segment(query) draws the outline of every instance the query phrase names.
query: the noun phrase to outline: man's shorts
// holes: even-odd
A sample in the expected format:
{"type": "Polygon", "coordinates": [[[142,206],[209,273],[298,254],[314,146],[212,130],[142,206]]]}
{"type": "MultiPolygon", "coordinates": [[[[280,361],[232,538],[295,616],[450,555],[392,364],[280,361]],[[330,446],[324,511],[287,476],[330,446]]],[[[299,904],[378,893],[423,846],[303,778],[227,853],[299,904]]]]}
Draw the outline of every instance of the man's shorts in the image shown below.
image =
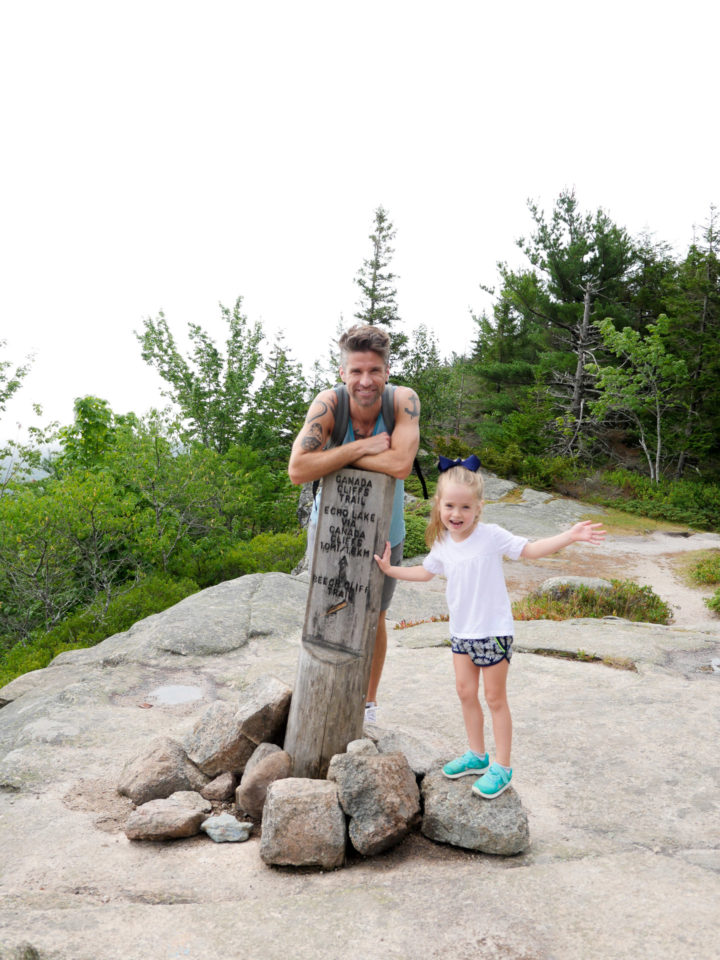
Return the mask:
{"type": "Polygon", "coordinates": [[[476,666],[481,667],[493,666],[505,659],[510,662],[512,656],[513,636],[490,637],[479,639],[463,639],[452,636],[451,641],[451,649],[455,653],[468,655],[476,666]]]}
{"type": "MultiPolygon", "coordinates": [[[[384,578],[380,610],[385,611],[388,609],[396,587],[397,580],[386,575],[384,578]]],[[[307,532],[307,549],[306,554],[308,561],[308,567],[312,567],[312,560],[316,530],[316,524],[309,524],[307,532]]],[[[399,565],[403,557],[404,540],[398,544],[391,548],[390,561],[393,566],[399,565]]]]}

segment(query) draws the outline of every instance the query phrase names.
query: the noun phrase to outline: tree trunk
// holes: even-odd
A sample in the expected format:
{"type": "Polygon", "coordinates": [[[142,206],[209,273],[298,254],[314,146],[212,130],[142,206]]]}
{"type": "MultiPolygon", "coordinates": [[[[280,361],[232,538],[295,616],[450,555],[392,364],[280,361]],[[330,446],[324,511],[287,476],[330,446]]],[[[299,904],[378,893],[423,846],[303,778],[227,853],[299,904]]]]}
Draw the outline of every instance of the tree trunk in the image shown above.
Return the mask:
{"type": "Polygon", "coordinates": [[[576,420],[581,417],[584,394],[585,367],[590,328],[590,317],[592,305],[592,296],[594,292],[592,285],[588,284],[585,289],[584,296],[583,316],[578,334],[576,350],[577,358],[576,369],[573,382],[573,392],[571,404],[571,413],[576,420]]]}

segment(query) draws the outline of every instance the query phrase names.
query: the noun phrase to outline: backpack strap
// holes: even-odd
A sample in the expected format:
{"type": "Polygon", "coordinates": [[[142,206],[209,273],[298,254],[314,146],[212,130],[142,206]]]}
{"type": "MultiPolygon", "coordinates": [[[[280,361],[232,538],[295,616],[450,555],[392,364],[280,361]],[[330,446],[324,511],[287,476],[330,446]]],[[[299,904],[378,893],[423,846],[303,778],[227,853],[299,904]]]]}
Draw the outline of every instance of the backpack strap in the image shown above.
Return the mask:
{"type": "Polygon", "coordinates": [[[342,383],[334,387],[337,403],[335,414],[333,429],[326,445],[326,448],[340,446],[344,439],[349,421],[349,398],[346,385],[342,383]]]}

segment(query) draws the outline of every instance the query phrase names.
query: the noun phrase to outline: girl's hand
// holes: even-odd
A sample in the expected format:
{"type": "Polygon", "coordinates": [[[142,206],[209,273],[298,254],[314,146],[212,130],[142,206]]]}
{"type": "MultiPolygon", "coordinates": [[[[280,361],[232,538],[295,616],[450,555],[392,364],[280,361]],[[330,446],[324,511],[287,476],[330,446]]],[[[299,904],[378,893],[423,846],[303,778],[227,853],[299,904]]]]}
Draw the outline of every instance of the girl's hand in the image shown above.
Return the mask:
{"type": "Polygon", "coordinates": [[[606,532],[603,528],[601,523],[594,523],[590,521],[584,521],[576,524],[571,528],[570,532],[573,542],[584,541],[592,543],[598,543],[604,540],[606,532]]]}
{"type": "Polygon", "coordinates": [[[374,558],[381,570],[387,575],[391,567],[390,560],[391,547],[389,541],[386,541],[385,549],[382,558],[375,553],[374,558]]]}

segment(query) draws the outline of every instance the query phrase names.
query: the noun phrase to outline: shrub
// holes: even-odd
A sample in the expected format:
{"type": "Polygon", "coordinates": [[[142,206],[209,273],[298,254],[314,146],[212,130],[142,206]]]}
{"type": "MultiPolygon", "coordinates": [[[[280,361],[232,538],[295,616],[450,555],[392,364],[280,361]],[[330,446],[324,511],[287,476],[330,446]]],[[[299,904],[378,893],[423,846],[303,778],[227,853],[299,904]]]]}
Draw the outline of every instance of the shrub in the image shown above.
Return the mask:
{"type": "Polygon", "coordinates": [[[299,563],[306,549],[306,532],[298,533],[262,533],[248,541],[237,542],[214,557],[205,556],[198,577],[201,586],[205,587],[252,573],[281,572],[289,573],[299,563]]]}
{"type": "Polygon", "coordinates": [[[427,524],[426,518],[415,513],[406,512],[405,517],[406,537],[405,535],[404,557],[409,558],[426,554],[428,551],[425,541],[425,531],[427,524]]]}
{"type": "Polygon", "coordinates": [[[691,579],[696,583],[704,585],[712,585],[720,583],[720,551],[714,551],[709,555],[701,558],[691,565],[688,572],[691,579]]]}
{"type": "Polygon", "coordinates": [[[711,610],[715,613],[720,614],[720,591],[719,589],[712,597],[705,599],[705,603],[708,607],[711,610]]]}
{"type": "Polygon", "coordinates": [[[599,499],[600,503],[613,504],[620,498],[623,504],[618,504],[625,511],[703,529],[720,529],[720,486],[699,480],[665,480],[655,483],[646,476],[630,471],[617,469],[603,474],[602,480],[617,492],[599,499]]]}
{"type": "Polygon", "coordinates": [[[513,604],[513,615],[516,620],[528,620],[539,619],[560,620],[576,618],[600,618],[608,616],[617,616],[633,621],[668,624],[672,618],[670,607],[648,586],[641,586],[631,581],[611,580],[612,590],[600,591],[584,586],[567,585],[551,592],[536,591],[513,604]]]}

